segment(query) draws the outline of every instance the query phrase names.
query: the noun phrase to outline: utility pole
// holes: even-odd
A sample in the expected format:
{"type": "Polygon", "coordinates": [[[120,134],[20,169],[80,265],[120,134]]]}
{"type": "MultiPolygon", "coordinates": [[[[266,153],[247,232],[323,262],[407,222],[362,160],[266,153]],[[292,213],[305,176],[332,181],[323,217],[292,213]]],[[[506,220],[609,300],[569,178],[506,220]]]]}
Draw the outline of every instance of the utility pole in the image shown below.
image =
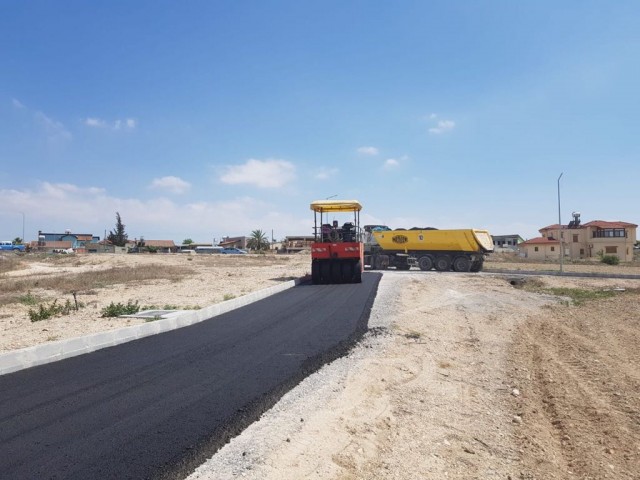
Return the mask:
{"type": "Polygon", "coordinates": [[[564,272],[563,271],[563,259],[564,255],[563,248],[562,227],[561,216],[560,188],[560,180],[563,174],[563,171],[558,178],[557,182],[558,202],[558,221],[559,225],[560,257],[560,273],[564,272]]]}
{"type": "Polygon", "coordinates": [[[25,237],[24,239],[25,233],[25,213],[23,212],[19,212],[21,213],[23,218],[22,225],[22,243],[24,246],[25,242],[25,237]]]}

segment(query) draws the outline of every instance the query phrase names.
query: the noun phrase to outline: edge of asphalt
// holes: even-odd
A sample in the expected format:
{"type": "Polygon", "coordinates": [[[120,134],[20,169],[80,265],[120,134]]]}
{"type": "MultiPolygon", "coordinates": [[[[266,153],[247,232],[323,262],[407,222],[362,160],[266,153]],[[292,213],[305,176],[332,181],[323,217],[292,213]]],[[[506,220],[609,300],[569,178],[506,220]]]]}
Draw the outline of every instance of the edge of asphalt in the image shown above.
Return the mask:
{"type": "Polygon", "coordinates": [[[145,323],[52,342],[24,348],[0,354],[0,376],[28,368],[80,355],[157,334],[173,330],[201,322],[258,301],[296,286],[306,281],[308,277],[301,277],[284,283],[256,291],[243,296],[196,310],[190,311],[179,311],[171,314],[166,318],[145,323]]]}
{"type": "Polygon", "coordinates": [[[636,274],[623,274],[607,273],[585,272],[565,272],[545,270],[513,270],[491,269],[483,269],[481,273],[512,275],[543,275],[556,276],[573,277],[596,278],[608,278],[631,279],[640,279],[640,275],[636,274]]]}

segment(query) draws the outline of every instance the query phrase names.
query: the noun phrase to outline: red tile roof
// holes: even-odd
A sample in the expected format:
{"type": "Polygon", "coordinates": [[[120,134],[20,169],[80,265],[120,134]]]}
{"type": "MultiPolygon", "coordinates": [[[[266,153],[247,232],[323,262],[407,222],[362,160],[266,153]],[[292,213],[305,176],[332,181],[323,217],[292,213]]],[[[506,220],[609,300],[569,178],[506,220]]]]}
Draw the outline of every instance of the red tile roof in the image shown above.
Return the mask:
{"type": "Polygon", "coordinates": [[[598,220],[597,220],[586,223],[582,225],[586,227],[607,228],[635,228],[639,226],[631,223],[617,221],[613,222],[598,220]]]}
{"type": "MultiPolygon", "coordinates": [[[[637,225],[626,222],[618,221],[612,222],[608,221],[597,220],[589,222],[579,225],[577,228],[595,227],[598,228],[635,228],[639,226],[637,225]]],[[[538,231],[542,232],[550,230],[567,229],[569,228],[568,225],[553,224],[542,228],[538,231]]]]}
{"type": "Polygon", "coordinates": [[[171,248],[176,247],[176,246],[173,240],[146,240],[145,238],[144,242],[145,246],[148,246],[162,248],[171,248]]]}
{"type": "Polygon", "coordinates": [[[550,239],[546,237],[535,237],[537,238],[530,239],[526,241],[521,243],[520,245],[539,245],[550,244],[548,245],[555,244],[559,244],[559,241],[555,239],[550,239]]]}

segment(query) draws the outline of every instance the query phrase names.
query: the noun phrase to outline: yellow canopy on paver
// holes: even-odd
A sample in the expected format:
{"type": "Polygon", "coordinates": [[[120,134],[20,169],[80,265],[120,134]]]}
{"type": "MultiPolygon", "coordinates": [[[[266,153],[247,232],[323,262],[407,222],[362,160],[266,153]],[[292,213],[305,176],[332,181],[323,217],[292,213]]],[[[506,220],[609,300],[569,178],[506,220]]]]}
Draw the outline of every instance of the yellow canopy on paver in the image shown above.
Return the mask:
{"type": "Polygon", "coordinates": [[[310,209],[316,212],[322,213],[333,212],[356,212],[362,210],[362,205],[356,200],[320,200],[310,203],[310,209]]]}

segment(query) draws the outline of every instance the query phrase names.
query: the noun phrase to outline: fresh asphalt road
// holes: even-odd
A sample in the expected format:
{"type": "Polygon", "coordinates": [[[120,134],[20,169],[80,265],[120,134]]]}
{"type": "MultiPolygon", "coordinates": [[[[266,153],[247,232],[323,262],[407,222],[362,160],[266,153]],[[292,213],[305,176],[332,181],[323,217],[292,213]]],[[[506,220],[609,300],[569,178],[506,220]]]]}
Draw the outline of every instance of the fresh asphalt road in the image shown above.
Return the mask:
{"type": "Polygon", "coordinates": [[[107,479],[178,478],[188,473],[278,400],[282,394],[324,363],[342,354],[364,332],[381,274],[366,273],[362,285],[301,285],[231,312],[194,325],[72,358],[0,376],[0,479],[107,479]]]}

